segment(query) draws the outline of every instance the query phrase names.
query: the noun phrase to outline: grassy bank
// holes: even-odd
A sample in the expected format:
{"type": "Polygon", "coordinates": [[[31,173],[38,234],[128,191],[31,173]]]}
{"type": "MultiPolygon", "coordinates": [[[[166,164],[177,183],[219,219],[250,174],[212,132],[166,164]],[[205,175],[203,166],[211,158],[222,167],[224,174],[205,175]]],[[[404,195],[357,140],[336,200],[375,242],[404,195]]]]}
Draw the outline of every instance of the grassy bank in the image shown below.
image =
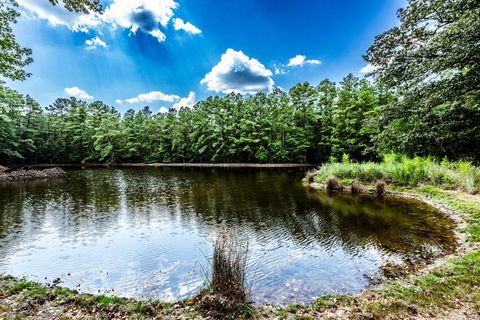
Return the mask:
{"type": "Polygon", "coordinates": [[[138,319],[159,316],[172,319],[180,316],[184,313],[193,312],[181,303],[175,304],[170,304],[157,301],[145,302],[113,296],[81,294],[76,291],[60,287],[54,285],[50,286],[29,281],[16,279],[8,276],[2,276],[0,280],[0,319],[125,319],[138,319]]]}
{"type": "Polygon", "coordinates": [[[377,181],[382,180],[391,185],[415,187],[422,185],[436,186],[448,190],[457,189],[470,194],[477,194],[480,190],[480,168],[467,161],[451,162],[446,159],[439,161],[433,158],[427,157],[417,157],[411,158],[394,154],[384,155],[382,162],[378,163],[370,162],[358,163],[354,163],[349,160],[348,156],[344,156],[342,162],[337,163],[333,162],[327,163],[321,166],[315,173],[314,182],[325,183],[329,177],[336,177],[341,180],[344,184],[349,184],[354,180],[366,183],[373,183],[377,181]]]}

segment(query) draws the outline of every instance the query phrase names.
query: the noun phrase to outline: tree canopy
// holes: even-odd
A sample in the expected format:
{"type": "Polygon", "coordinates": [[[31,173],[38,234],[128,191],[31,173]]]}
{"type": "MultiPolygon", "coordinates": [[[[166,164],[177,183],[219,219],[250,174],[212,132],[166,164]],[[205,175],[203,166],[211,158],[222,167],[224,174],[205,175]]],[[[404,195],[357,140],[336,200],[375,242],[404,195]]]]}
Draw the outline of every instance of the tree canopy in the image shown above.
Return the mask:
{"type": "Polygon", "coordinates": [[[442,154],[451,157],[467,156],[480,153],[480,2],[475,0],[410,0],[407,8],[397,11],[401,24],[376,37],[375,41],[365,56],[366,61],[375,67],[374,75],[376,79],[402,98],[392,104],[385,104],[378,120],[383,129],[378,138],[382,149],[412,154],[442,154]]]}
{"type": "Polygon", "coordinates": [[[5,87],[0,87],[0,106],[6,116],[1,126],[6,129],[1,140],[7,142],[0,149],[0,162],[73,162],[98,161],[113,162],[118,161],[141,162],[318,162],[325,161],[332,155],[341,157],[343,153],[350,153],[355,158],[362,159],[376,157],[367,147],[371,138],[365,116],[379,106],[383,94],[372,84],[349,74],[338,88],[333,82],[326,80],[316,87],[306,83],[296,84],[288,93],[276,88],[271,94],[259,93],[245,98],[238,94],[231,94],[224,97],[211,97],[198,103],[193,109],[187,108],[162,114],[153,114],[148,106],[139,111],[129,110],[123,116],[114,109],[99,101],[90,103],[72,98],[60,98],[44,110],[33,100],[5,87]]]}

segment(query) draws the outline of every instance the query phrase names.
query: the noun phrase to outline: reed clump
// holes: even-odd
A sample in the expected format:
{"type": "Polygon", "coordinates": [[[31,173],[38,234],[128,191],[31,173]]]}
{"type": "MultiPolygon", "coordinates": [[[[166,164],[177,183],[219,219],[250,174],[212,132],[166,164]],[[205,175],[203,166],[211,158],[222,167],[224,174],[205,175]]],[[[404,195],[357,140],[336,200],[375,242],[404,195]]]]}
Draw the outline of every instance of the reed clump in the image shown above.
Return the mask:
{"type": "Polygon", "coordinates": [[[375,189],[376,195],[378,198],[384,198],[384,197],[386,193],[386,183],[383,181],[377,181],[375,185],[375,189]]]}
{"type": "Polygon", "coordinates": [[[226,234],[222,234],[215,240],[212,262],[212,277],[210,285],[213,293],[221,294],[233,300],[242,302],[246,300],[248,295],[246,285],[246,274],[248,251],[248,244],[241,244],[239,238],[226,234]]]}
{"type": "Polygon", "coordinates": [[[315,179],[316,174],[317,175],[315,171],[308,171],[306,175],[306,179],[308,184],[310,184],[314,183],[315,179]]]}
{"type": "Polygon", "coordinates": [[[249,299],[249,292],[246,278],[247,272],[248,250],[248,241],[243,241],[236,235],[222,233],[217,238],[214,244],[213,253],[211,264],[212,270],[210,283],[208,288],[201,293],[196,299],[203,310],[207,312],[209,316],[216,318],[232,317],[237,319],[248,318],[249,313],[253,310],[252,305],[249,299]]]}
{"type": "Polygon", "coordinates": [[[334,191],[338,191],[343,190],[343,186],[341,182],[338,178],[334,176],[329,176],[326,182],[326,186],[327,190],[332,192],[334,191]]]}
{"type": "Polygon", "coordinates": [[[357,180],[353,180],[351,184],[351,193],[354,194],[358,194],[362,192],[363,190],[363,189],[360,182],[357,180]]]}

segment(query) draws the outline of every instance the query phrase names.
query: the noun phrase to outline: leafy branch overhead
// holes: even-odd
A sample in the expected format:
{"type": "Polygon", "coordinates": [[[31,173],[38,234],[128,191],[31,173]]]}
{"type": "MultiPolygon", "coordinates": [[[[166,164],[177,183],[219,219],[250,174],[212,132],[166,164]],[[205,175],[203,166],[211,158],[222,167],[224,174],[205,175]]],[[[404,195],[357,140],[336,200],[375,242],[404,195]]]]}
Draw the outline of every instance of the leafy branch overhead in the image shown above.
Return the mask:
{"type": "MultiPolygon", "coordinates": [[[[90,12],[97,12],[99,13],[103,11],[101,4],[99,0],[62,0],[62,1],[66,9],[70,11],[76,12],[80,12],[86,14],[90,12]]],[[[49,0],[49,2],[53,5],[58,5],[60,1],[61,0],[49,0]]]]}
{"type": "MultiPolygon", "coordinates": [[[[14,0],[0,0],[0,76],[6,78],[13,80],[18,80],[22,81],[27,79],[31,74],[23,69],[28,65],[33,62],[31,49],[22,47],[17,41],[12,29],[12,25],[16,23],[20,14],[18,11],[18,3],[14,0]]],[[[99,0],[64,0],[63,3],[66,9],[70,11],[85,13],[86,14],[92,11],[97,12],[101,12],[102,8],[99,0]]],[[[60,0],[48,0],[53,5],[57,5],[60,0]]]]}

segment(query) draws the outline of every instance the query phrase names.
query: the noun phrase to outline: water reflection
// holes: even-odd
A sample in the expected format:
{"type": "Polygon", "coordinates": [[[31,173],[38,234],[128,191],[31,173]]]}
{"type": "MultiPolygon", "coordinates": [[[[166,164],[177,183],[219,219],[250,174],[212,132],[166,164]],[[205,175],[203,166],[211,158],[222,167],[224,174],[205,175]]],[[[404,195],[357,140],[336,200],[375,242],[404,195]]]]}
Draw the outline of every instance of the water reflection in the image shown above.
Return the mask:
{"type": "Polygon", "coordinates": [[[253,293],[255,300],[284,303],[297,301],[310,302],[313,297],[330,292],[353,292],[361,290],[368,284],[368,276],[377,275],[380,266],[387,262],[396,262],[425,248],[437,253],[451,250],[454,242],[451,222],[438,217],[432,209],[421,203],[388,198],[381,201],[369,196],[352,197],[344,194],[330,195],[301,187],[299,173],[261,170],[152,169],[106,169],[70,171],[65,180],[0,185],[0,271],[39,279],[61,277],[65,285],[89,292],[111,292],[125,296],[174,300],[189,296],[201,287],[205,279],[200,269],[209,270],[204,255],[210,255],[213,237],[221,230],[233,230],[248,238],[251,246],[250,270],[255,279],[253,293]]]}

